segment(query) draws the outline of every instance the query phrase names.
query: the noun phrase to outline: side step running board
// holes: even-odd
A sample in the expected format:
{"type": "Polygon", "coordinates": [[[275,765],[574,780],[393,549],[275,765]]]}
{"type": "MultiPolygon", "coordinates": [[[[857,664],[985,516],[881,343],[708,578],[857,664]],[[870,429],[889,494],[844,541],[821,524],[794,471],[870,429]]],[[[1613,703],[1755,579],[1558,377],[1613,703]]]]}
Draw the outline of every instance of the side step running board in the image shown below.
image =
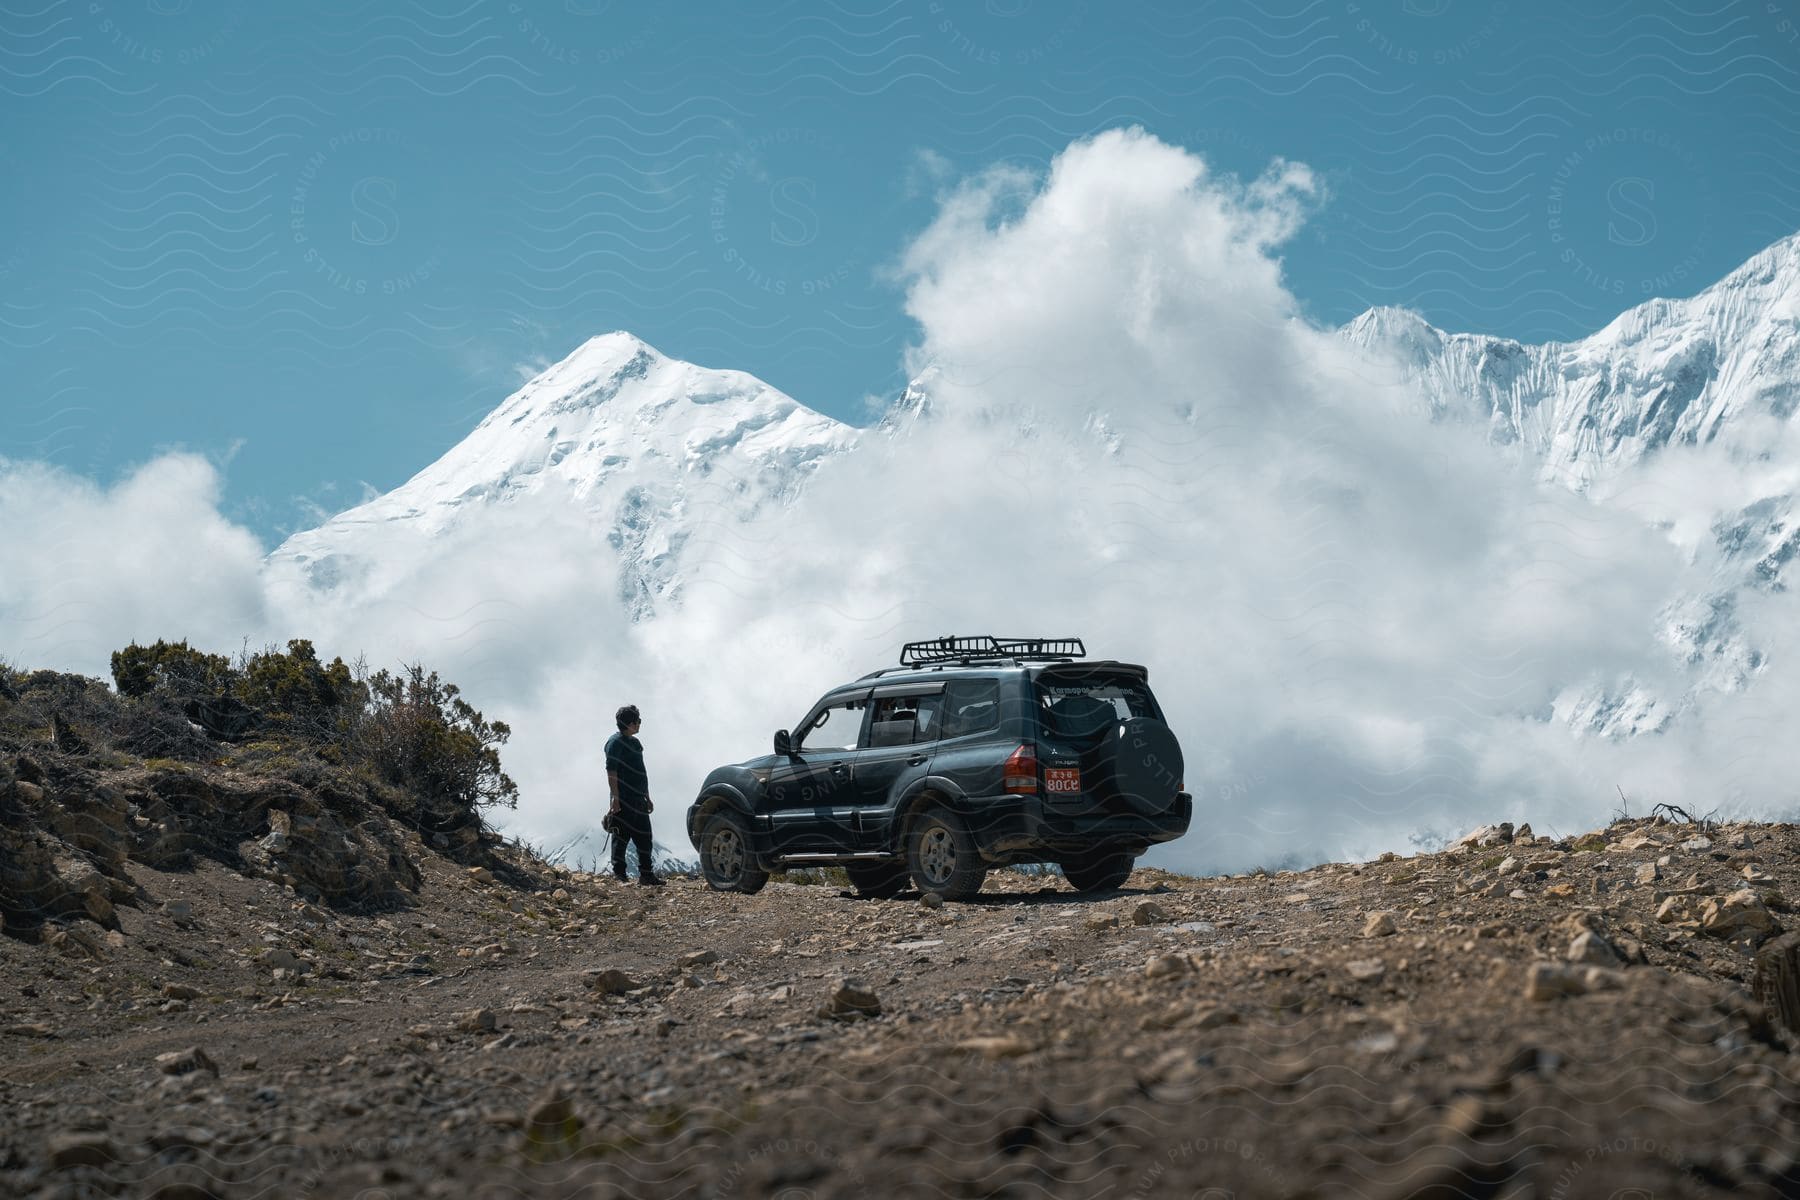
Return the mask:
{"type": "Polygon", "coordinates": [[[894,859],[898,856],[883,852],[874,851],[846,854],[823,852],[810,852],[784,855],[773,861],[784,863],[812,861],[832,861],[886,859],[894,859]]]}

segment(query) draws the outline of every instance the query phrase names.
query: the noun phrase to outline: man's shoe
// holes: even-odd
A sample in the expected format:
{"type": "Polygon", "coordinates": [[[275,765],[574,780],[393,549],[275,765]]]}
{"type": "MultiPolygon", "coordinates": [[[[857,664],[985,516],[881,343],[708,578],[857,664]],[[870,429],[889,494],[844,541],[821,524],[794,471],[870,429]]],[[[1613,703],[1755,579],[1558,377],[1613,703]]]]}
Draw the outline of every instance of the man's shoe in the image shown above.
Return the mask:
{"type": "Polygon", "coordinates": [[[629,882],[629,877],[626,870],[623,866],[615,866],[612,871],[613,878],[622,883],[629,882]]]}
{"type": "Polygon", "coordinates": [[[665,881],[657,876],[651,875],[642,875],[638,881],[640,886],[655,886],[659,887],[664,885],[665,881]]]}

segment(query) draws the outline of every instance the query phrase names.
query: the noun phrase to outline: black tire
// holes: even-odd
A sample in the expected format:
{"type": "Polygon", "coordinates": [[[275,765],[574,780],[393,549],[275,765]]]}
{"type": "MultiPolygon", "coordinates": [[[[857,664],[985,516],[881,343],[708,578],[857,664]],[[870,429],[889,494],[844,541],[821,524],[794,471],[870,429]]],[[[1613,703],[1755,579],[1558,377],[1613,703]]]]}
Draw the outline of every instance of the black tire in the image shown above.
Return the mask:
{"type": "Polygon", "coordinates": [[[942,808],[932,808],[915,818],[909,825],[906,838],[906,865],[915,886],[923,893],[935,892],[950,900],[966,900],[980,891],[987,869],[965,824],[955,815],[942,808]]]}
{"type": "Polygon", "coordinates": [[[1178,740],[1165,724],[1151,718],[1131,718],[1113,727],[1099,751],[1105,788],[1113,802],[1130,811],[1152,816],[1167,812],[1173,806],[1185,772],[1184,762],[1178,740]]]}
{"type": "Polygon", "coordinates": [[[1117,890],[1124,884],[1135,864],[1135,857],[1129,853],[1116,852],[1105,854],[1091,855],[1065,861],[1061,864],[1065,878],[1077,891],[1085,893],[1117,890]]]}
{"type": "Polygon", "coordinates": [[[751,853],[747,830],[741,819],[729,810],[721,810],[705,818],[699,843],[701,871],[709,886],[717,891],[755,894],[767,883],[769,876],[751,853]]]}
{"type": "Polygon", "coordinates": [[[904,862],[854,862],[845,864],[845,871],[851,884],[860,895],[878,899],[889,899],[903,892],[910,882],[909,870],[904,862]]]}

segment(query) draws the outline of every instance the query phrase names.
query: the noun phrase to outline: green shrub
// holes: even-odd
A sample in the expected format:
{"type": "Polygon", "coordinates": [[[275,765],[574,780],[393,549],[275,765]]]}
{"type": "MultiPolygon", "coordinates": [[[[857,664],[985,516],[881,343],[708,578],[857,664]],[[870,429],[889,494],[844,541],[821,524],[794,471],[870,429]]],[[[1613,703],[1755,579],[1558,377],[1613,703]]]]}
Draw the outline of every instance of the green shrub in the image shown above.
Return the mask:
{"type": "Polygon", "coordinates": [[[270,647],[245,659],[236,674],[235,697],[259,710],[267,723],[322,740],[349,733],[368,703],[368,689],[339,657],[327,665],[320,662],[311,641],[304,639],[289,640],[286,652],[270,647]]]}
{"type": "Polygon", "coordinates": [[[460,689],[414,663],[395,676],[381,670],[368,680],[370,707],[359,728],[360,751],[385,781],[410,789],[429,807],[437,827],[449,828],[442,818],[494,806],[517,807],[517,786],[501,769],[499,749],[511,735],[504,722],[490,721],[460,697],[460,689]]]}
{"type": "Polygon", "coordinates": [[[481,809],[517,806],[518,787],[503,771],[499,752],[511,735],[506,723],[489,720],[463,698],[458,688],[417,663],[372,675],[337,658],[323,662],[311,641],[297,639],[231,660],[179,641],[129,645],[111,655],[113,684],[52,671],[21,672],[0,661],[0,755],[42,746],[97,762],[121,757],[176,771],[203,761],[285,779],[317,792],[380,805],[394,817],[426,833],[466,831],[481,824],[481,809]]]}
{"type": "Polygon", "coordinates": [[[222,695],[229,689],[235,675],[225,657],[196,650],[185,642],[169,643],[160,639],[148,648],[135,643],[111,654],[111,671],[119,696],[142,697],[160,689],[181,700],[222,695]]]}

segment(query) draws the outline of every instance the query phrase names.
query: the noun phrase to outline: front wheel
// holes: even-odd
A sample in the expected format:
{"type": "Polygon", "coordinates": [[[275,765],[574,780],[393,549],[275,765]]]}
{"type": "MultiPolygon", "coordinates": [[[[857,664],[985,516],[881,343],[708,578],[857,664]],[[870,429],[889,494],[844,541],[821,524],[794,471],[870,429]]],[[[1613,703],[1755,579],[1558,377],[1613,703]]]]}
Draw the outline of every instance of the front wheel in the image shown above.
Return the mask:
{"type": "Polygon", "coordinates": [[[751,852],[746,828],[735,815],[727,811],[719,811],[710,816],[704,824],[700,841],[700,862],[702,873],[710,887],[718,891],[752,894],[760,890],[769,879],[768,872],[759,866],[751,852]]]}
{"type": "Polygon", "coordinates": [[[1096,892],[1117,890],[1125,883],[1134,866],[1134,856],[1123,852],[1089,856],[1065,861],[1061,864],[1065,878],[1078,892],[1096,892]]]}
{"type": "Polygon", "coordinates": [[[946,899],[963,900],[974,896],[981,888],[987,869],[966,826],[953,814],[941,809],[932,809],[912,823],[907,840],[907,866],[914,883],[922,893],[938,892],[946,899]]]}
{"type": "Polygon", "coordinates": [[[860,895],[877,899],[890,899],[902,892],[909,882],[907,866],[902,862],[864,862],[860,863],[847,863],[844,868],[849,881],[860,895]]]}

